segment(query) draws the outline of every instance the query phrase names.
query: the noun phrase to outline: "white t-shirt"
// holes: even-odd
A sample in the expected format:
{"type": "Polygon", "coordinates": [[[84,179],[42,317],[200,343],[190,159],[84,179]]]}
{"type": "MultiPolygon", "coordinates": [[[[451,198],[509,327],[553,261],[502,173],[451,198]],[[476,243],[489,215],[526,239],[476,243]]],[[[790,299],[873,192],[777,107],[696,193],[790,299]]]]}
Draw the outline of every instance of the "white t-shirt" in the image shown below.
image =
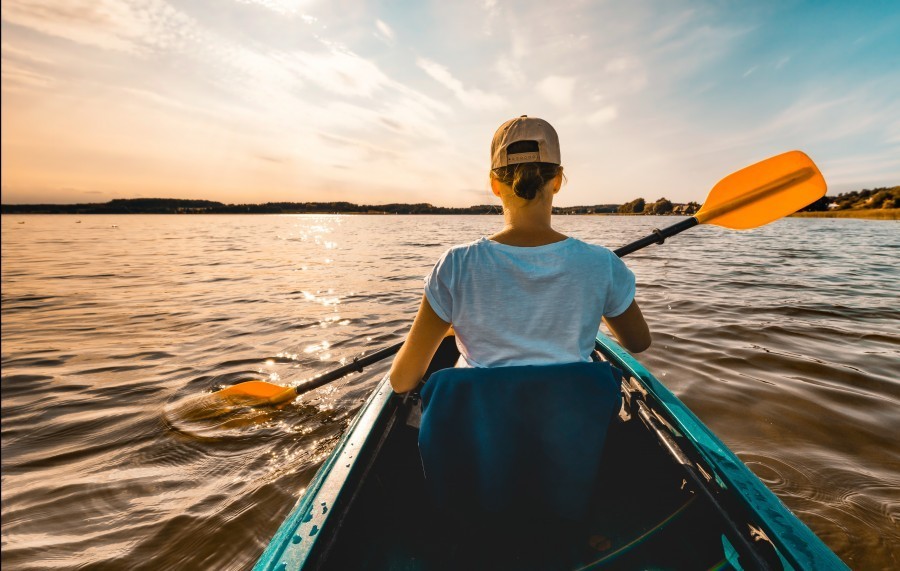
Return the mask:
{"type": "Polygon", "coordinates": [[[457,336],[457,344],[468,365],[475,367],[535,365],[589,361],[602,316],[614,317],[624,312],[632,303],[635,293],[635,276],[620,259],[608,249],[569,237],[559,242],[535,247],[515,247],[482,238],[474,242],[453,247],[444,253],[425,280],[425,295],[430,305],[440,318],[452,324],[457,336]]]}

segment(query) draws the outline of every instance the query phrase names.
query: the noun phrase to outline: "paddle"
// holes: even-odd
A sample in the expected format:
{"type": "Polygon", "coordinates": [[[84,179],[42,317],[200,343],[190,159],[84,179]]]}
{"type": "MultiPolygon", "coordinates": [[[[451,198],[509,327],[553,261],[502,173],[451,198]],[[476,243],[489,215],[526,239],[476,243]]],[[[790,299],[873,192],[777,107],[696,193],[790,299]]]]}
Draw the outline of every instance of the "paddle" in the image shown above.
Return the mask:
{"type": "Polygon", "coordinates": [[[299,385],[292,387],[286,387],[262,381],[250,381],[237,384],[219,391],[213,395],[227,398],[237,398],[256,399],[261,402],[251,404],[260,404],[278,405],[292,400],[301,394],[313,390],[353,372],[362,372],[363,368],[397,353],[404,343],[402,341],[381,349],[367,355],[354,358],[352,362],[315,377],[299,385]]]}
{"type": "Polygon", "coordinates": [[[793,213],[824,196],[827,186],[819,170],[810,158],[801,151],[791,151],[767,159],[730,174],[714,186],[700,210],[692,217],[668,227],[654,230],[652,234],[613,251],[621,257],[655,243],[662,244],[665,239],[700,224],[712,224],[731,229],[741,230],[759,227],[793,213]]]}
{"type": "MultiPolygon", "coordinates": [[[[712,224],[732,229],[748,229],[758,227],[793,213],[826,194],[826,182],[811,158],[799,151],[791,151],[765,160],[740,170],[726,177],[714,186],[700,210],[692,217],[665,228],[656,230],[651,234],[614,251],[617,256],[622,257],[652,244],[662,244],[665,239],[700,224],[712,224]]],[[[224,397],[260,401],[254,404],[278,405],[292,400],[297,396],[353,372],[361,372],[364,367],[395,354],[404,343],[400,342],[362,357],[355,358],[351,363],[330,371],[294,387],[287,388],[262,381],[243,382],[213,394],[224,397]]]]}

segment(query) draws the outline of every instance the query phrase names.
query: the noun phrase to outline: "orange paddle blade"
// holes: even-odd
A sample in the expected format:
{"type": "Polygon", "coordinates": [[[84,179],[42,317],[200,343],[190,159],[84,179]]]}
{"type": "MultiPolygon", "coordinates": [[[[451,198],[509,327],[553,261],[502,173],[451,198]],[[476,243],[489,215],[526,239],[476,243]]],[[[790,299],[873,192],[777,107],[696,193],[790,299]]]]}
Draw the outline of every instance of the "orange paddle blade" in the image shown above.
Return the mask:
{"type": "Polygon", "coordinates": [[[222,397],[248,397],[264,399],[268,399],[288,390],[290,388],[262,381],[255,380],[241,383],[234,385],[219,391],[213,394],[222,397]]]}
{"type": "Polygon", "coordinates": [[[712,224],[732,229],[748,229],[758,227],[793,213],[819,199],[826,193],[827,185],[820,171],[809,157],[801,151],[792,151],[770,158],[740,170],[724,178],[713,187],[701,209],[693,216],[702,224],[712,224]]]}

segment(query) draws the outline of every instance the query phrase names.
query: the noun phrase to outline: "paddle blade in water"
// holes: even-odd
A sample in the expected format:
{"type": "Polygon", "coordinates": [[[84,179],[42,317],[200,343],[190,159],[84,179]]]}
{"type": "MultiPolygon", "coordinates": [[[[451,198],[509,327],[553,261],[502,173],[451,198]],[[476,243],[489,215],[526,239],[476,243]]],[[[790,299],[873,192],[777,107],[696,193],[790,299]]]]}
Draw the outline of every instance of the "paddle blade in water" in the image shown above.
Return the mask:
{"type": "Polygon", "coordinates": [[[214,394],[220,397],[246,397],[264,399],[268,399],[285,392],[289,388],[262,381],[249,381],[240,383],[221,390],[214,394]]]}
{"type": "Polygon", "coordinates": [[[190,433],[202,433],[210,437],[224,429],[244,428],[265,423],[272,419],[277,408],[269,407],[260,411],[261,399],[244,396],[221,397],[217,392],[178,399],[167,404],[165,408],[165,418],[168,425],[181,432],[190,433]]]}
{"type": "Polygon", "coordinates": [[[818,168],[807,155],[799,151],[790,151],[749,166],[722,179],[710,192],[703,206],[695,216],[699,223],[712,224],[732,229],[748,229],[758,227],[793,213],[823,197],[828,187],[818,168]]]}

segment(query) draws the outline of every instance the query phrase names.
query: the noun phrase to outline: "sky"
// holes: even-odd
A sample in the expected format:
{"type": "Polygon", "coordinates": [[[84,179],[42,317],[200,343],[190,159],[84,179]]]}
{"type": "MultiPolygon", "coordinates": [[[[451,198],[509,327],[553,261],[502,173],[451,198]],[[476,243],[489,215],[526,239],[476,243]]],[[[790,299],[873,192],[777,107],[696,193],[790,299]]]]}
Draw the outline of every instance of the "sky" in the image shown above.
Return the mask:
{"type": "Polygon", "coordinates": [[[422,201],[443,207],[495,203],[488,186],[489,146],[494,130],[507,119],[524,114],[548,120],[559,132],[567,182],[554,203],[563,206],[621,203],[638,197],[701,202],[717,180],[740,168],[788,150],[802,149],[819,165],[832,193],[900,184],[900,2],[677,0],[506,2],[500,0],[391,2],[320,0],[2,0],[2,203],[71,203],[142,197],[197,198],[231,203],[341,201],[369,204],[422,201]]]}

